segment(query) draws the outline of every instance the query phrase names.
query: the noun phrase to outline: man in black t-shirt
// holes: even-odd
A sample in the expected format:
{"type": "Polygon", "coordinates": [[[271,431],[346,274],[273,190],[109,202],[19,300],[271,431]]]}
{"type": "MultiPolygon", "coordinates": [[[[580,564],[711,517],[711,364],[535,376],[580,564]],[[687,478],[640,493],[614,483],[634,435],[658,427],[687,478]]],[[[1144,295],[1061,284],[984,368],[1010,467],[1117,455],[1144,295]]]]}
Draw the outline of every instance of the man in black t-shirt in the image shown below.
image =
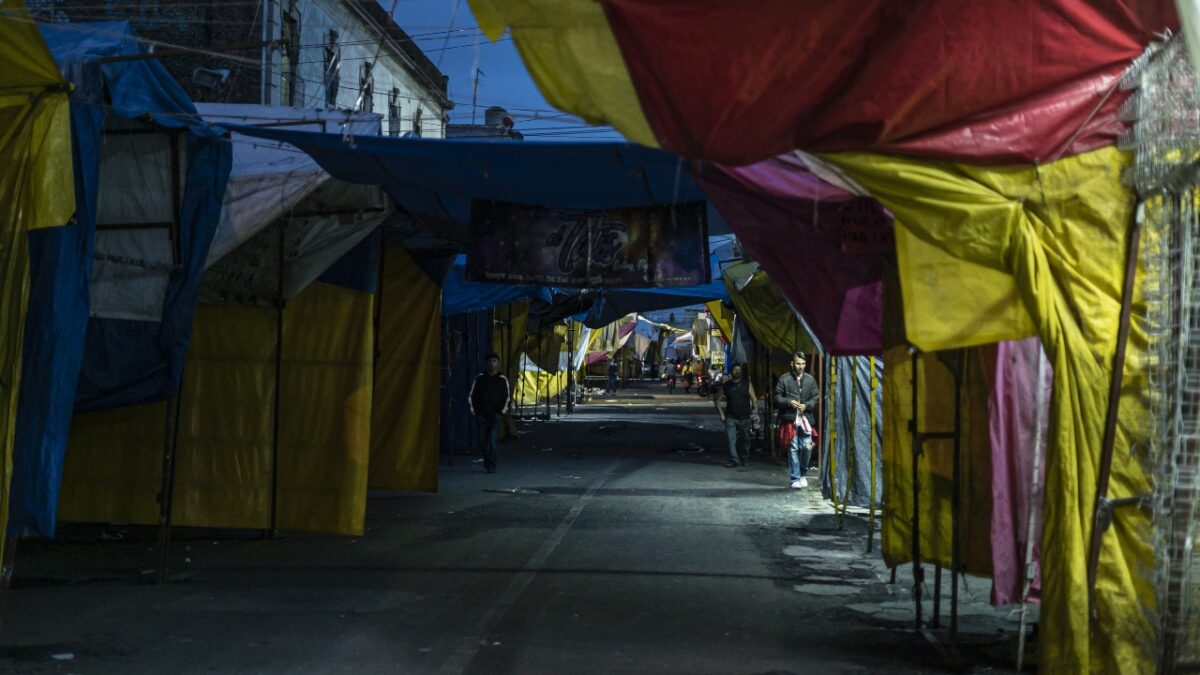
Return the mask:
{"type": "Polygon", "coordinates": [[[745,364],[738,363],[733,366],[731,377],[715,389],[713,400],[725,427],[729,446],[730,460],[724,465],[728,467],[745,466],[747,462],[752,421],[757,406],[756,393],[746,373],[745,364]],[[723,410],[720,402],[723,398],[727,403],[723,410]]]}
{"type": "Polygon", "coordinates": [[[500,359],[498,354],[490,353],[485,356],[486,371],[478,375],[473,382],[468,398],[469,405],[479,424],[479,444],[487,473],[495,473],[497,460],[496,450],[501,417],[508,409],[511,390],[507,378],[499,372],[500,359]]]}

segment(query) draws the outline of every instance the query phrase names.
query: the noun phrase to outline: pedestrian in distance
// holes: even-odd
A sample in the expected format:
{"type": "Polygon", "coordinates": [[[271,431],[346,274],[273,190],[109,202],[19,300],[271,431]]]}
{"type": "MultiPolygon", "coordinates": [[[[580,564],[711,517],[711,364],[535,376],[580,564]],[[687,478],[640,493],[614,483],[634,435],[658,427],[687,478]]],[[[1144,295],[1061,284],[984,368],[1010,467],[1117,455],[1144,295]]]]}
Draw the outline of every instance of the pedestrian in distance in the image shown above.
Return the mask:
{"type": "Polygon", "coordinates": [[[608,365],[608,374],[606,394],[615,395],[617,389],[618,383],[619,365],[615,357],[610,357],[608,365]]]}
{"type": "Polygon", "coordinates": [[[473,382],[468,398],[470,410],[477,419],[479,431],[478,442],[487,473],[495,473],[497,462],[496,451],[502,415],[508,412],[511,390],[507,377],[499,372],[500,358],[497,353],[490,353],[485,356],[485,372],[479,374],[473,382]]]}
{"type": "Polygon", "coordinates": [[[778,413],[778,425],[777,439],[781,447],[789,448],[790,488],[799,489],[808,487],[804,475],[809,465],[813,443],[814,429],[819,391],[815,378],[806,372],[807,359],[801,351],[793,354],[790,371],[782,375],[777,382],[774,391],[774,403],[778,413]]]}
{"type": "Polygon", "coordinates": [[[733,366],[731,377],[715,389],[713,400],[725,428],[729,449],[729,459],[725,466],[729,468],[746,465],[749,453],[749,442],[755,411],[757,407],[757,398],[743,363],[738,363],[733,366]],[[723,398],[725,402],[725,408],[721,407],[720,403],[723,398]]]}

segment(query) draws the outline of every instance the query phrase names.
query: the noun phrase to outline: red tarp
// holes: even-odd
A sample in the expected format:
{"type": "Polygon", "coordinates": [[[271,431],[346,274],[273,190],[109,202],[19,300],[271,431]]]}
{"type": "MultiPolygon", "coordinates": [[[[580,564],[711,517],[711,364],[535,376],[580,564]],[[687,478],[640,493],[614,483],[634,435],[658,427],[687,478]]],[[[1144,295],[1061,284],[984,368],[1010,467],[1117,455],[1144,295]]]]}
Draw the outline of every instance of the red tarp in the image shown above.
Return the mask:
{"type": "Polygon", "coordinates": [[[697,162],[692,172],[720,214],[732,225],[742,243],[785,297],[800,312],[825,350],[835,355],[873,355],[882,353],[882,252],[894,249],[891,233],[891,218],[872,199],[857,197],[820,180],[795,159],[780,157],[743,167],[729,167],[697,162]],[[857,235],[877,237],[874,241],[862,241],[857,235]]]}
{"type": "Polygon", "coordinates": [[[976,3],[962,0],[891,1],[765,0],[751,4],[726,0],[604,0],[604,9],[638,93],[645,116],[663,147],[687,156],[741,165],[796,149],[827,151],[866,149],[985,163],[1041,162],[1110,144],[1121,130],[1114,114],[1126,92],[1117,91],[1105,99],[1116,77],[1159,31],[1179,26],[1171,0],[991,0],[976,3]]]}

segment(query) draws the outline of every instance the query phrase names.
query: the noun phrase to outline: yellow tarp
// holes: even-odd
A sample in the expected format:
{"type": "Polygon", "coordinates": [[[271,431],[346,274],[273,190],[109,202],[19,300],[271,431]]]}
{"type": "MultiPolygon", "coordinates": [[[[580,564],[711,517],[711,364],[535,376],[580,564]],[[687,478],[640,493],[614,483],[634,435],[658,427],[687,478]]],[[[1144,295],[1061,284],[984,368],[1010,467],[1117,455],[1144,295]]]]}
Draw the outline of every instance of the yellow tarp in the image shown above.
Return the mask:
{"type": "MultiPolygon", "coordinates": [[[[0,1],[0,101],[0,320],[4,326],[0,330],[0,523],[7,523],[14,437],[21,372],[22,347],[29,290],[28,230],[64,225],[74,211],[74,191],[68,101],[65,84],[36,26],[22,2],[0,1]]],[[[3,539],[0,535],[0,559],[3,555],[3,539]]]]}
{"type": "MultiPolygon", "coordinates": [[[[1134,199],[1119,177],[1130,158],[1113,148],[1105,148],[1034,168],[983,167],[854,153],[825,155],[880,200],[913,235],[962,260],[1009,275],[1053,365],[1055,377],[1050,413],[1042,556],[1042,604],[1039,666],[1043,672],[1153,672],[1155,636],[1151,618],[1155,602],[1151,519],[1142,509],[1122,508],[1104,537],[1096,589],[1096,620],[1089,620],[1086,564],[1090,542],[1100,450],[1118,321],[1126,246],[1134,199]]],[[[1109,498],[1122,498],[1148,494],[1152,486],[1132,448],[1133,440],[1145,438],[1148,418],[1146,369],[1147,337],[1141,318],[1146,313],[1139,282],[1135,296],[1109,498]]],[[[919,278],[906,287],[904,302],[921,308],[920,297],[946,297],[934,285],[960,283],[960,279],[919,278]]],[[[927,320],[929,326],[941,325],[937,316],[909,316],[908,324],[927,320]]],[[[930,337],[952,343],[954,334],[930,337]]],[[[973,302],[969,297],[958,297],[955,304],[973,302]]],[[[928,308],[942,314],[949,308],[928,308]]]]}
{"type": "Polygon", "coordinates": [[[441,288],[412,259],[401,246],[389,246],[384,252],[379,301],[379,359],[375,375],[374,404],[371,445],[370,486],[395,490],[437,492],[440,437],[441,288]]]}
{"type": "Polygon", "coordinates": [[[731,344],[733,335],[732,336],[734,314],[734,310],[730,307],[728,307],[718,300],[706,302],[706,307],[713,318],[720,332],[723,339],[731,344]]]}
{"type": "Polygon", "coordinates": [[[549,103],[557,108],[577,114],[592,124],[611,124],[632,142],[657,148],[655,137],[644,115],[621,53],[599,3],[592,0],[469,0],[472,10],[480,27],[491,40],[499,39],[508,26],[528,71],[549,103]]]}
{"type": "MultiPolygon", "coordinates": [[[[281,380],[277,527],[281,528],[361,535],[365,510],[371,407],[372,297],[366,293],[317,282],[289,302],[285,311],[281,380]]],[[[181,394],[173,520],[178,525],[254,528],[269,527],[275,378],[276,315],[275,310],[201,305],[197,310],[181,394]]],[[[74,416],[59,506],[59,517],[66,521],[157,523],[166,402],[74,416]]]]}
{"type": "MultiPolygon", "coordinates": [[[[885,502],[881,536],[882,555],[890,567],[912,562],[913,480],[912,437],[909,426],[912,415],[912,360],[907,347],[894,347],[884,353],[883,404],[884,411],[883,462],[885,502]]],[[[986,576],[991,575],[990,519],[991,511],[991,476],[987,381],[976,350],[968,350],[961,400],[960,487],[959,527],[961,562],[965,572],[986,576]]],[[[926,439],[918,459],[921,560],[951,569],[953,546],[952,492],[955,478],[952,439],[926,439]]],[[[952,369],[936,354],[922,353],[918,360],[918,385],[919,429],[924,433],[954,431],[955,385],[952,369]]]]}
{"type": "Polygon", "coordinates": [[[744,264],[727,269],[724,276],[725,285],[739,318],[744,321],[752,334],[762,345],[789,353],[798,349],[811,355],[814,345],[810,336],[778,289],[771,282],[766,272],[761,270],[754,271],[748,282],[743,285],[737,281],[750,273],[749,267],[744,264]]]}

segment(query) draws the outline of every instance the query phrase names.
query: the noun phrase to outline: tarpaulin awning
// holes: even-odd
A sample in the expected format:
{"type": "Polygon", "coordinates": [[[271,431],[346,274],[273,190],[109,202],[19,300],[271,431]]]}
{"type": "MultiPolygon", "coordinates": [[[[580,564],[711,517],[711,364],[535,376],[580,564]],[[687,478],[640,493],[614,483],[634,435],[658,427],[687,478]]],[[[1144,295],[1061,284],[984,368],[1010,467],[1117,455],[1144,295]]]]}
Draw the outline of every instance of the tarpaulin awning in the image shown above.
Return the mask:
{"type": "Polygon", "coordinates": [[[873,200],[848,193],[817,178],[799,159],[784,156],[737,168],[698,162],[698,179],[727,220],[736,228],[740,241],[770,275],[771,280],[804,318],[825,350],[836,355],[866,355],[882,353],[882,256],[893,248],[890,218],[873,200]]]}
{"type": "Polygon", "coordinates": [[[619,206],[640,206],[705,201],[705,194],[689,175],[685,162],[671,153],[624,143],[517,143],[467,139],[432,139],[334,135],[283,129],[231,125],[237,133],[291,144],[306,151],[330,174],[349,183],[382,184],[400,206],[417,215],[462,224],[469,223],[472,198],[566,208],[598,209],[619,206]]]}
{"type": "Polygon", "coordinates": [[[528,69],[549,103],[596,123],[609,123],[637,142],[660,146],[687,156],[744,165],[799,148],[816,151],[864,149],[998,163],[1044,161],[1110,144],[1121,130],[1114,117],[1124,95],[1106,96],[1127,65],[1158,32],[1178,27],[1172,2],[1133,0],[965,3],[958,0],[936,0],[899,4],[881,0],[847,3],[777,0],[759,3],[623,0],[553,0],[471,0],[472,9],[486,35],[496,40],[508,26],[528,69]]]}
{"type": "Polygon", "coordinates": [[[550,289],[544,287],[467,281],[465,277],[466,267],[466,255],[457,255],[442,285],[442,316],[450,316],[498,307],[519,300],[541,299],[547,302],[552,302],[550,289]]]}

